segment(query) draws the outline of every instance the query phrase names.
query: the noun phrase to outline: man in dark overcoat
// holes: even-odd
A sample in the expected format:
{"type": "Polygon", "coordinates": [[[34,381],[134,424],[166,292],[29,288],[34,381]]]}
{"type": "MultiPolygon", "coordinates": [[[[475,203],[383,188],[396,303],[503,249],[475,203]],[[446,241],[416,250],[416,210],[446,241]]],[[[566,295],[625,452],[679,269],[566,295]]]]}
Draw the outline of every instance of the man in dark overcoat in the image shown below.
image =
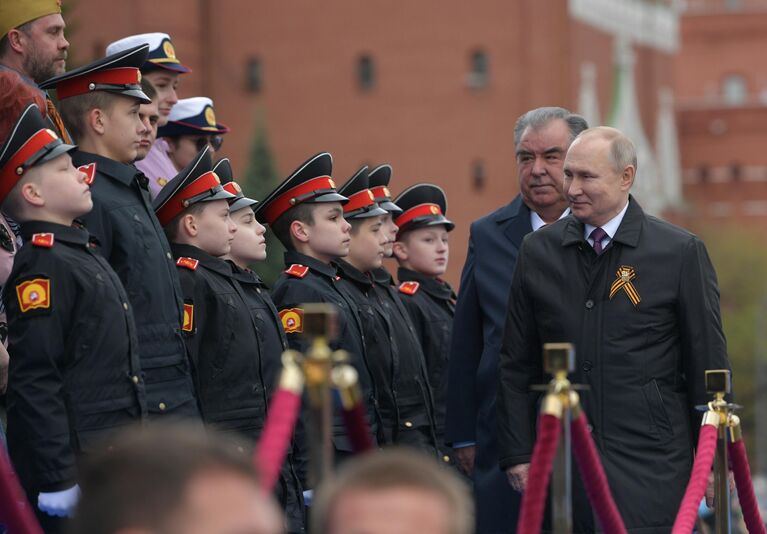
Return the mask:
{"type": "MultiPolygon", "coordinates": [[[[601,127],[583,131],[570,147],[565,160],[565,192],[570,203],[571,215],[527,237],[522,245],[512,283],[505,333],[500,355],[499,422],[500,462],[515,487],[523,490],[534,443],[538,396],[529,386],[547,381],[542,369],[541,348],[545,342],[572,342],[576,348],[576,369],[570,379],[589,387],[581,396],[615,501],[630,533],[653,534],[670,531],[691,471],[694,444],[702,416],[694,407],[707,401],[703,371],[729,367],[721,324],[717,280],[704,244],[694,234],[644,213],[630,193],[638,164],[633,143],[616,129],[601,127]]],[[[598,529],[583,492],[574,492],[574,533],[593,532],[598,529]]]]}

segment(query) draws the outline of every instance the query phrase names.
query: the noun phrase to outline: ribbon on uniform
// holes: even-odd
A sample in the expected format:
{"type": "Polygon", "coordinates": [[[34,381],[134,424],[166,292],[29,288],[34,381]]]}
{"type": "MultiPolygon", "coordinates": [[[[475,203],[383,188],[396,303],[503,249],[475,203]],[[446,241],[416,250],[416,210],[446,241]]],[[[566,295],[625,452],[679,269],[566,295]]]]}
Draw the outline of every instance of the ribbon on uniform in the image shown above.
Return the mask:
{"type": "Polygon", "coordinates": [[[622,289],[623,289],[632,303],[635,307],[641,302],[641,298],[632,282],[636,277],[636,273],[633,267],[624,265],[616,271],[617,279],[612,283],[609,295],[610,301],[622,289]]]}

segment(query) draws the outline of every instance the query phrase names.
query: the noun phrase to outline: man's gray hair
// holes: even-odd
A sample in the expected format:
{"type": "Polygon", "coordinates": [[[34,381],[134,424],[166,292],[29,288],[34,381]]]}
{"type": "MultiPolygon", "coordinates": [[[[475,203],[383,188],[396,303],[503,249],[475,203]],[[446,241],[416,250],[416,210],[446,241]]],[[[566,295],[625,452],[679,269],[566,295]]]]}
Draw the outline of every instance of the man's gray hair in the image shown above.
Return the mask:
{"type": "Polygon", "coordinates": [[[634,143],[624,134],[619,129],[603,126],[588,129],[579,134],[577,138],[583,138],[591,136],[595,136],[610,142],[610,147],[609,156],[611,164],[616,172],[622,173],[627,166],[634,166],[635,172],[638,167],[637,153],[634,143]]]}
{"type": "Polygon", "coordinates": [[[524,114],[517,120],[514,130],[514,137],[515,149],[518,149],[522,135],[528,127],[534,130],[540,129],[553,120],[562,119],[567,125],[570,132],[570,141],[574,140],[580,133],[589,127],[587,121],[581,116],[561,107],[541,107],[529,111],[524,114]]]}

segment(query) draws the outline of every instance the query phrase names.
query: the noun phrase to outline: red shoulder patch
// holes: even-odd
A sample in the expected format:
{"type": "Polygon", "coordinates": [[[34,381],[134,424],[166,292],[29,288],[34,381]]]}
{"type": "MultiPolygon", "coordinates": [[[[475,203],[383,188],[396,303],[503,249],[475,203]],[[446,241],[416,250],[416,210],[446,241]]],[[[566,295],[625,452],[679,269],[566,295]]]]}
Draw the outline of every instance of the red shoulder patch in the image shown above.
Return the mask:
{"type": "Polygon", "coordinates": [[[179,267],[183,267],[192,270],[196,270],[199,264],[198,260],[188,257],[181,257],[177,259],[176,264],[179,267]]]}
{"type": "Polygon", "coordinates": [[[85,180],[86,184],[91,185],[95,179],[96,167],[96,163],[94,162],[89,164],[78,167],[78,171],[82,172],[87,175],[85,180]]]}
{"type": "Polygon", "coordinates": [[[287,274],[299,278],[305,277],[309,270],[309,267],[299,264],[292,264],[288,269],[284,271],[287,274]]]}
{"type": "Polygon", "coordinates": [[[414,281],[409,281],[405,282],[402,282],[399,287],[399,291],[404,294],[410,295],[414,295],[418,291],[420,284],[414,281]]]}
{"type": "Polygon", "coordinates": [[[54,234],[50,233],[37,233],[32,235],[31,243],[36,246],[44,248],[51,248],[54,244],[54,234]]]}

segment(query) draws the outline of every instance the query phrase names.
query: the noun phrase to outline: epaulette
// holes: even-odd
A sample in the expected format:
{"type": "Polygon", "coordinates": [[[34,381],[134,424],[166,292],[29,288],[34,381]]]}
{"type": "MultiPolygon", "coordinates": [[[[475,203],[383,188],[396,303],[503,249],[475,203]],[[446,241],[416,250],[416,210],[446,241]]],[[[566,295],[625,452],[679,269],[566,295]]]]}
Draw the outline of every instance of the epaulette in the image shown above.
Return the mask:
{"type": "Polygon", "coordinates": [[[399,292],[409,295],[414,295],[418,290],[420,285],[419,282],[411,281],[407,281],[401,283],[399,287],[399,292]]]}
{"type": "Polygon", "coordinates": [[[305,277],[309,271],[309,267],[299,264],[292,264],[288,269],[283,272],[294,277],[301,278],[305,277]]]}
{"type": "Polygon", "coordinates": [[[96,163],[94,162],[89,164],[78,167],[78,171],[83,172],[87,177],[85,181],[88,186],[92,184],[94,180],[96,171],[96,163]]]}
{"type": "Polygon", "coordinates": [[[31,243],[35,246],[45,248],[52,248],[54,244],[55,238],[53,233],[37,233],[32,235],[31,243]]]}
{"type": "Polygon", "coordinates": [[[193,258],[187,257],[181,257],[177,259],[176,264],[179,267],[183,267],[193,271],[196,270],[199,264],[199,261],[193,258]]]}

